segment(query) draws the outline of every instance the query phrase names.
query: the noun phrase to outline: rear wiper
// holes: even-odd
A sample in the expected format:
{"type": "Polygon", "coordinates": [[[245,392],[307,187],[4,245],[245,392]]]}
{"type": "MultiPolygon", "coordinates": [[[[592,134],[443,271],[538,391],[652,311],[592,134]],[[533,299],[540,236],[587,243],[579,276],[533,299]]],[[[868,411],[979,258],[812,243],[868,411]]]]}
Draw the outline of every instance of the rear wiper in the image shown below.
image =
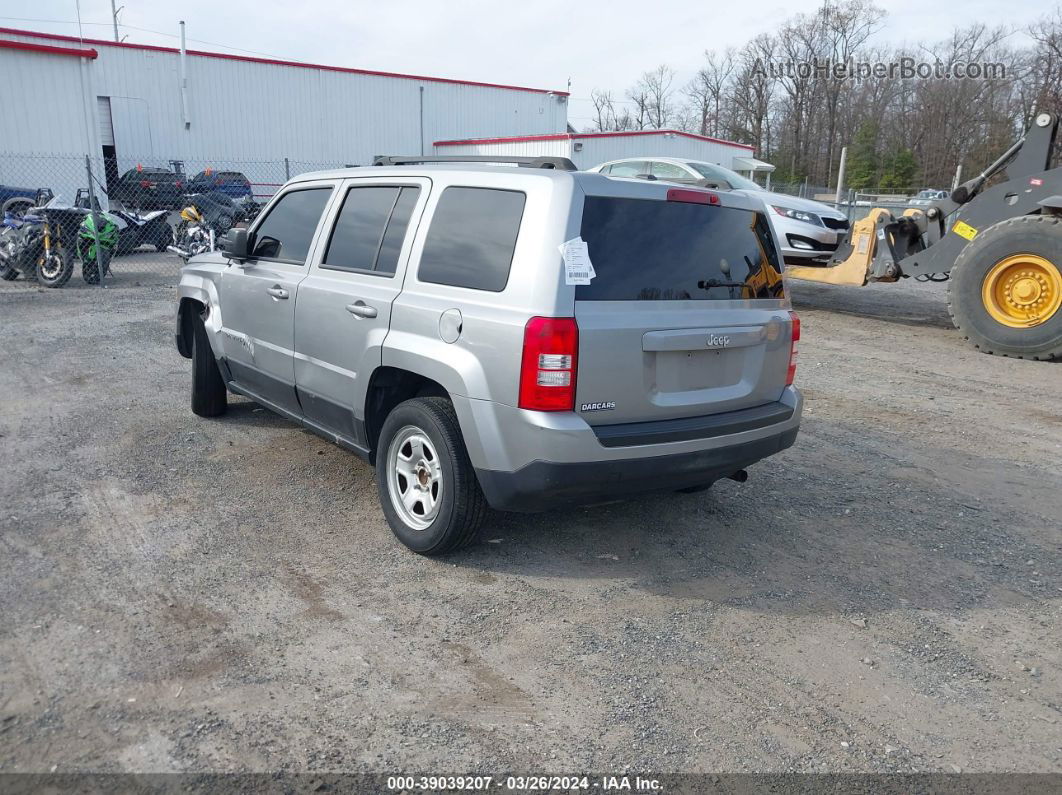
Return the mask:
{"type": "Polygon", "coordinates": [[[714,279],[700,280],[697,283],[698,288],[703,289],[711,289],[717,287],[734,287],[743,288],[745,283],[734,282],[718,280],[713,278],[714,279]]]}

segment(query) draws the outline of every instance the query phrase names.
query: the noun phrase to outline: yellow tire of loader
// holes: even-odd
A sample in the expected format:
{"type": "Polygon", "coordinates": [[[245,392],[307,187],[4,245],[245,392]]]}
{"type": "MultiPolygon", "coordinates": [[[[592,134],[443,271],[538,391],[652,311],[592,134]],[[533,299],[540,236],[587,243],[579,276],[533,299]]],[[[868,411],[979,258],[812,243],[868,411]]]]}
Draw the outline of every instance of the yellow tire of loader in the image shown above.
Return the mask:
{"type": "Polygon", "coordinates": [[[986,274],[982,283],[982,298],[985,309],[995,321],[1012,328],[1028,328],[1042,324],[1054,316],[1062,306],[1062,274],[1058,266],[1041,256],[1030,254],[1015,254],[998,261],[986,274]]]}

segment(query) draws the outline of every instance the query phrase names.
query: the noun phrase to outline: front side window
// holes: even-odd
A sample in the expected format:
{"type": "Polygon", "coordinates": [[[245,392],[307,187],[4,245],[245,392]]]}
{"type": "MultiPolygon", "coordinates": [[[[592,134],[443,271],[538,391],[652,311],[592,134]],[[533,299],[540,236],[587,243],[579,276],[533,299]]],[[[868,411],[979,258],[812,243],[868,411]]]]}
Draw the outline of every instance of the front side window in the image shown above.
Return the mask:
{"type": "Polygon", "coordinates": [[[332,191],[331,186],[290,191],[282,196],[270,210],[266,218],[256,229],[254,235],[254,245],[251,257],[257,259],[273,259],[296,264],[304,264],[319,220],[332,191]]]}
{"type": "Polygon", "coordinates": [[[322,263],[322,267],[347,270],[373,271],[390,275],[394,273],[412,210],[419,193],[419,188],[398,186],[366,186],[349,188],[338,216],[322,263]]]}
{"type": "Polygon", "coordinates": [[[501,292],[507,283],[520,227],[526,198],[525,193],[506,190],[465,187],[449,187],[443,191],[435,210],[421,256],[418,274],[420,281],[494,292],[501,292]]]}

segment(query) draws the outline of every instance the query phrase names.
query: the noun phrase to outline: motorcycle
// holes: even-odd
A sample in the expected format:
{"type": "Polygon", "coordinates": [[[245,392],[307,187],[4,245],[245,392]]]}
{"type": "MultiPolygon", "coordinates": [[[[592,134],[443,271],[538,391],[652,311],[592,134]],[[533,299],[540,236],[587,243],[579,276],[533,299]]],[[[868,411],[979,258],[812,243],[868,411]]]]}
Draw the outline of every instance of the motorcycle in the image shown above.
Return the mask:
{"type": "Polygon", "coordinates": [[[193,194],[188,196],[186,205],[180,212],[180,221],[177,227],[175,244],[167,247],[185,262],[193,256],[215,250],[217,240],[236,224],[248,222],[257,216],[261,206],[254,202],[237,203],[224,193],[213,192],[205,194],[193,194]]]}
{"type": "MultiPolygon", "coordinates": [[[[174,231],[168,220],[169,213],[164,210],[142,213],[122,208],[112,209],[107,213],[118,228],[118,239],[113,253],[117,256],[132,253],[142,245],[151,245],[159,252],[165,251],[174,241],[174,231]]],[[[79,189],[75,199],[75,206],[86,209],[90,206],[87,190],[79,189]]],[[[101,212],[98,197],[95,201],[97,213],[101,212]]]]}
{"type": "Polygon", "coordinates": [[[61,288],[69,279],[73,271],[74,241],[84,215],[77,209],[62,205],[59,197],[54,197],[42,207],[20,208],[21,212],[6,212],[0,230],[0,279],[13,280],[20,274],[49,288],[61,288]]]}
{"type": "Polygon", "coordinates": [[[60,196],[55,196],[42,207],[33,207],[19,215],[6,213],[0,227],[0,279],[13,280],[21,273],[29,280],[35,280],[49,288],[63,287],[72,275],[75,255],[82,260],[82,278],[89,284],[99,283],[100,262],[105,274],[117,242],[119,229],[117,219],[104,213],[95,213],[100,220],[98,252],[96,242],[96,225],[91,212],[86,208],[66,205],[60,196]]]}
{"type": "Polygon", "coordinates": [[[82,264],[82,279],[89,284],[98,284],[101,277],[101,270],[104,276],[110,272],[110,261],[120,245],[120,228],[114,217],[107,213],[94,213],[88,212],[78,230],[76,249],[82,264]],[[100,223],[97,228],[96,221],[98,217],[100,223]]]}
{"type": "MultiPolygon", "coordinates": [[[[114,251],[115,255],[130,254],[143,245],[150,245],[160,252],[164,251],[173,243],[174,237],[173,229],[168,222],[168,212],[164,210],[142,213],[121,208],[111,210],[105,214],[111,216],[118,228],[118,240],[114,251]]],[[[79,188],[75,200],[75,206],[86,209],[89,207],[88,191],[79,188]]],[[[95,202],[97,213],[101,212],[98,197],[95,202]]]]}

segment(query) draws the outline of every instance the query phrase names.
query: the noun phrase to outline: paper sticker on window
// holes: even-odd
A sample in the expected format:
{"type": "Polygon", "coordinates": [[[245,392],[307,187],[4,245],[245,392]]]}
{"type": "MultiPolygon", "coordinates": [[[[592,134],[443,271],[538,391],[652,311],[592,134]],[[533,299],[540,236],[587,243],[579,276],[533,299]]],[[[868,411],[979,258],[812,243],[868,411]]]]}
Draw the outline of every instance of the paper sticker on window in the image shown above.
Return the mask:
{"type": "Polygon", "coordinates": [[[565,275],[565,284],[570,285],[589,285],[596,274],[589,257],[587,243],[578,237],[562,243],[559,247],[563,259],[565,275]]]}

